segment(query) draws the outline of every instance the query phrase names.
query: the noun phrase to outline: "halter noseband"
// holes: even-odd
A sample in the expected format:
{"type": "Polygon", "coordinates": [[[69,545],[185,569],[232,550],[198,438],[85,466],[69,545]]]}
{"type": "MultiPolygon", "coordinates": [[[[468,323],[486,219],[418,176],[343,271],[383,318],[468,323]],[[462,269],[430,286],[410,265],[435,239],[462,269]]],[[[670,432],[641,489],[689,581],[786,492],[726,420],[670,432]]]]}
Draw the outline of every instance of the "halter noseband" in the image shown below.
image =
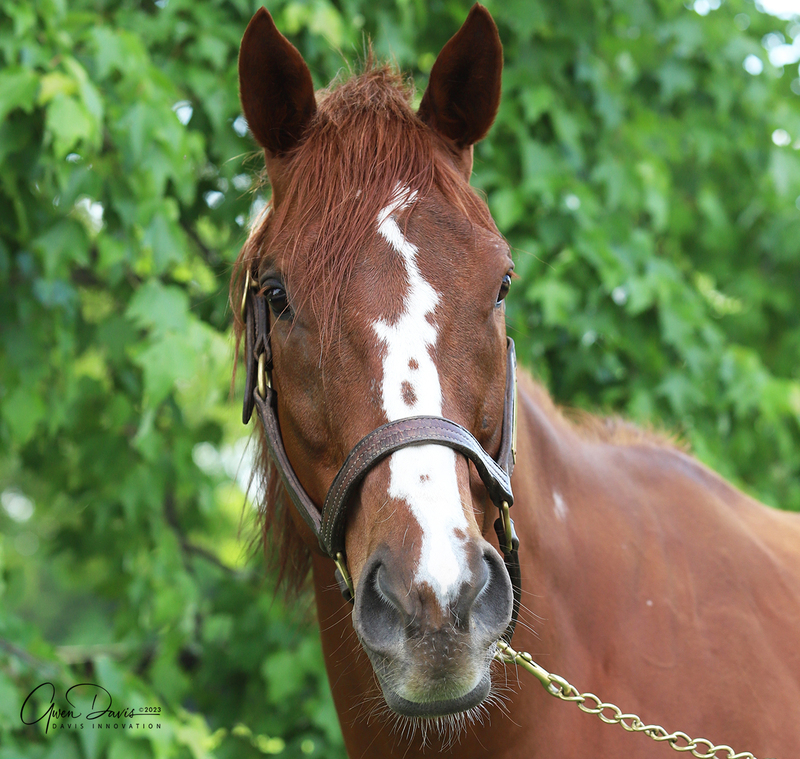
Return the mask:
{"type": "Polygon", "coordinates": [[[512,619],[502,637],[510,643],[518,616],[521,594],[521,577],[518,553],[519,543],[509,511],[513,498],[510,481],[516,454],[516,360],[513,340],[507,337],[507,371],[501,443],[497,460],[492,458],[469,431],[453,421],[438,416],[420,416],[401,419],[384,424],[366,435],[352,450],[334,479],[320,510],[305,491],[291,465],[283,445],[277,414],[277,396],[271,385],[272,356],[269,335],[269,320],[266,299],[259,295],[248,268],[241,305],[241,316],[245,324],[245,353],[246,375],[242,423],[249,423],[254,407],[258,410],[270,455],[281,477],[284,487],[298,512],[318,538],[321,550],[337,564],[336,577],[345,598],[352,603],[354,592],[345,557],[345,525],[349,503],[367,473],[382,459],[409,445],[438,444],[452,448],[472,461],[500,514],[494,525],[513,589],[512,619]]]}

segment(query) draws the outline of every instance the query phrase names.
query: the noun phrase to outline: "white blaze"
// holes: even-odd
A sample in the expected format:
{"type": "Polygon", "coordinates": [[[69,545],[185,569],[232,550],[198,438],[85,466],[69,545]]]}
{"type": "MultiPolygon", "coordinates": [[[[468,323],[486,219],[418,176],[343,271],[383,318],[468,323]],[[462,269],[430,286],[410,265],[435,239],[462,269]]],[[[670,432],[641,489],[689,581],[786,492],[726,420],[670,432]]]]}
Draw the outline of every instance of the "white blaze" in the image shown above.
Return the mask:
{"type": "MultiPolygon", "coordinates": [[[[422,276],[416,264],[417,247],[405,238],[393,215],[413,202],[415,195],[398,190],[393,201],[378,214],[378,231],[404,260],[408,284],[403,313],[393,324],[380,320],[373,324],[376,334],[386,345],[381,390],[383,407],[389,421],[420,415],[442,416],[442,394],[438,371],[430,353],[439,335],[431,319],[439,299],[437,292],[422,276]]],[[[389,496],[406,502],[421,528],[422,536],[421,556],[416,581],[429,583],[442,607],[457,594],[461,582],[469,579],[463,541],[454,533],[457,529],[465,536],[468,525],[462,509],[457,481],[455,452],[448,447],[433,444],[405,447],[390,456],[389,496]]]]}

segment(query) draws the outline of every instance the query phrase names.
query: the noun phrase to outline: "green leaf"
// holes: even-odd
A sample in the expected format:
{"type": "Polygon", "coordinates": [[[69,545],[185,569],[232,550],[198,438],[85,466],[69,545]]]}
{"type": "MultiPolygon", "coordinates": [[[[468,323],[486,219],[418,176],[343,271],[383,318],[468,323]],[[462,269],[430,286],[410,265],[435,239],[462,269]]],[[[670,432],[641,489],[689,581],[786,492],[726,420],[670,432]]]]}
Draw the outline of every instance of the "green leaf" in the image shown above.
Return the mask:
{"type": "Polygon", "coordinates": [[[142,241],[145,248],[150,248],[153,257],[155,273],[160,274],[166,271],[170,264],[180,262],[184,257],[183,253],[186,247],[185,237],[177,224],[162,213],[156,213],[145,233],[142,241]]]}
{"type": "Polygon", "coordinates": [[[36,388],[20,385],[9,392],[2,400],[2,415],[11,433],[12,438],[17,445],[24,445],[29,441],[40,422],[44,420],[47,410],[46,404],[36,388]]]}
{"type": "Polygon", "coordinates": [[[45,277],[49,279],[64,276],[70,265],[75,264],[85,266],[89,260],[89,240],[83,225],[73,218],[63,218],[57,222],[34,240],[32,246],[37,252],[42,260],[45,277]]]}
{"type": "Polygon", "coordinates": [[[180,382],[185,382],[191,379],[196,368],[197,358],[193,347],[187,344],[185,337],[178,333],[169,333],[157,339],[135,356],[134,361],[144,370],[144,399],[146,404],[151,407],[158,405],[176,386],[180,382]]]}
{"type": "Polygon", "coordinates": [[[54,155],[58,158],[62,158],[80,143],[87,143],[91,145],[96,142],[98,134],[98,125],[82,102],[73,97],[58,93],[47,108],[46,126],[52,136],[54,155]]]}
{"type": "Polygon", "coordinates": [[[54,71],[42,76],[41,81],[41,85],[37,101],[39,105],[46,105],[58,95],[63,95],[70,96],[76,94],[78,87],[77,83],[75,79],[59,71],[54,71]]]}
{"type": "Polygon", "coordinates": [[[39,78],[33,70],[20,67],[11,67],[0,71],[0,122],[4,121],[9,113],[18,108],[26,112],[30,113],[36,102],[36,96],[39,86],[39,78]]]}
{"type": "Polygon", "coordinates": [[[547,112],[554,102],[554,95],[552,90],[547,86],[532,86],[522,90],[519,97],[521,102],[526,120],[530,123],[535,123],[543,113],[547,112]]]}
{"type": "Polygon", "coordinates": [[[189,321],[189,299],[185,292],[179,288],[161,284],[158,280],[150,280],[134,292],[126,313],[127,317],[134,321],[140,327],[151,329],[159,336],[169,332],[185,333],[188,329],[189,321]]]}
{"type": "Polygon", "coordinates": [[[504,187],[492,193],[490,197],[490,206],[497,223],[503,228],[511,228],[522,216],[525,209],[520,199],[518,191],[514,188],[510,187],[504,187]]]}

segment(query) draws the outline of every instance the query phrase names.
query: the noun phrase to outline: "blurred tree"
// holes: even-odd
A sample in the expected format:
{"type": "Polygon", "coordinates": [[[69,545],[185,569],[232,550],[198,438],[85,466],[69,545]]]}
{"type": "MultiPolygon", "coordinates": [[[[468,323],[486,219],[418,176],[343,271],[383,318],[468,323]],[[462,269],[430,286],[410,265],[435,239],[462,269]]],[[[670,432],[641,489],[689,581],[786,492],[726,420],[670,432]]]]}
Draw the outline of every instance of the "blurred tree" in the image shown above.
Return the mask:
{"type": "MultiPolygon", "coordinates": [[[[238,410],[227,399],[232,358],[226,292],[232,262],[263,197],[250,189],[262,163],[239,114],[235,66],[239,39],[257,4],[248,0],[40,0],[36,4],[0,1],[0,757],[72,757],[343,756],[341,742],[310,617],[274,603],[259,566],[246,562],[247,514],[239,535],[242,494],[231,482],[248,480],[238,410]],[[111,691],[115,708],[157,706],[161,728],[136,732],[52,730],[20,723],[21,702],[38,683],[51,680],[59,691],[88,679],[111,691]]],[[[485,190],[498,223],[516,249],[518,280],[509,299],[509,326],[523,359],[563,403],[614,412],[681,431],[701,458],[756,496],[778,506],[800,510],[800,155],[800,18],[778,20],[743,0],[696,0],[687,7],[664,0],[570,0],[550,5],[507,0],[490,4],[506,47],[505,98],[493,133],[476,151],[475,184],[485,190]]],[[[437,52],[466,16],[468,1],[281,0],[268,6],[322,86],[362,50],[364,33],[423,85],[437,52]]]]}

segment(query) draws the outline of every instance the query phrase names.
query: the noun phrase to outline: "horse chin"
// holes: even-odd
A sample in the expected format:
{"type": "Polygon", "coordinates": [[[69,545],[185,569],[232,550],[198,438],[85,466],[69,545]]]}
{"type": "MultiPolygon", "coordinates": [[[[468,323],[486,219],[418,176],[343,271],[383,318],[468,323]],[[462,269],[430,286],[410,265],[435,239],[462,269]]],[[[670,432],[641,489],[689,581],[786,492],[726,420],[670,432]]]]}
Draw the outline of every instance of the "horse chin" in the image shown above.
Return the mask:
{"type": "Polygon", "coordinates": [[[428,723],[446,718],[466,716],[484,708],[483,703],[491,700],[492,684],[490,669],[494,647],[479,652],[466,645],[456,646],[451,642],[438,646],[440,652],[448,647],[454,655],[419,658],[420,649],[425,647],[418,642],[413,652],[404,647],[390,652],[377,652],[363,647],[371,662],[385,701],[390,710],[401,717],[428,723]]]}
{"type": "Polygon", "coordinates": [[[466,693],[456,697],[419,701],[406,699],[395,691],[389,684],[378,678],[387,704],[392,711],[404,717],[423,719],[434,719],[467,712],[480,705],[489,695],[491,688],[491,679],[488,669],[476,685],[466,693]]]}

